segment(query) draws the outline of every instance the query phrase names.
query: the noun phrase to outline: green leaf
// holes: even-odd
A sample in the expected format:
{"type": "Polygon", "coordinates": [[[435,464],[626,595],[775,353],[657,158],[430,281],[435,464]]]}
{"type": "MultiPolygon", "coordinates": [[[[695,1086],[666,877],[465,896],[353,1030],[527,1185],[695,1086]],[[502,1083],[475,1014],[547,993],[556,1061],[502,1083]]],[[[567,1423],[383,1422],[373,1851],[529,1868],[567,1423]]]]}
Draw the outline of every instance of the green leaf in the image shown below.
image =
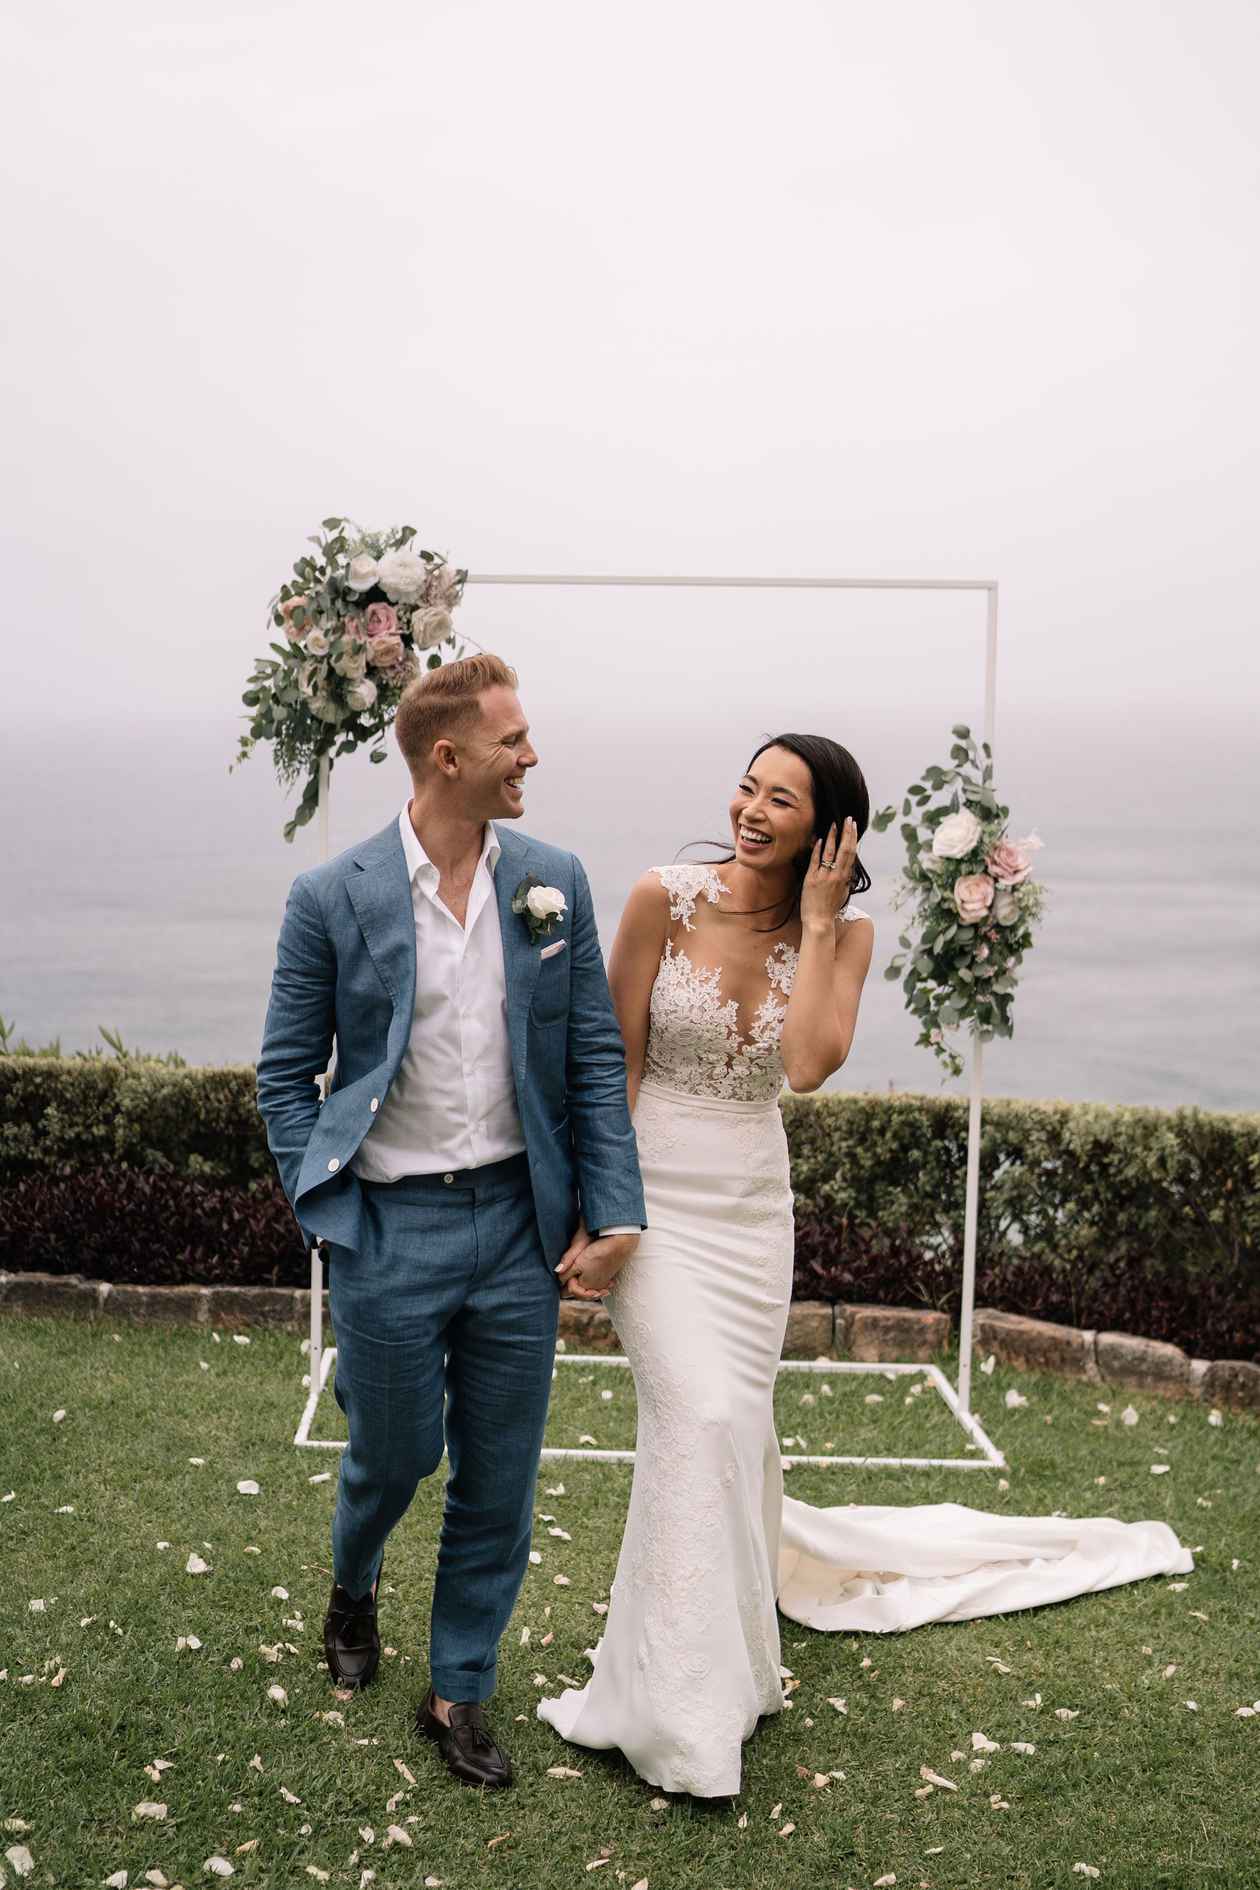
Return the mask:
{"type": "Polygon", "coordinates": [[[901,974],[900,967],[895,964],[890,964],[885,970],[883,974],[886,981],[897,981],[901,974]]]}
{"type": "Polygon", "coordinates": [[[954,725],[951,731],[953,735],[963,740],[970,740],[970,730],[968,725],[959,725],[954,725]]]}
{"type": "Polygon", "coordinates": [[[373,763],[383,763],[387,758],[387,750],[383,748],[379,748],[371,751],[368,759],[373,763]]]}
{"type": "Polygon", "coordinates": [[[324,530],[335,531],[339,530],[343,523],[343,519],[336,517],[330,517],[320,521],[324,530]]]}

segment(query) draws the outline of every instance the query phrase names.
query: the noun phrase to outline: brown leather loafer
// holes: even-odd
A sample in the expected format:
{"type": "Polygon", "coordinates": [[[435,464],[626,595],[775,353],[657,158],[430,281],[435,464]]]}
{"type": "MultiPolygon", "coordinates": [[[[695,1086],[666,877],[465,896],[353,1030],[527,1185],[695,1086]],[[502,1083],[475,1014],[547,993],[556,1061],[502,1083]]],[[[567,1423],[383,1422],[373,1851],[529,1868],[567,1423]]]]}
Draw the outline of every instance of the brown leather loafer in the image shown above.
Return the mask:
{"type": "Polygon", "coordinates": [[[478,1703],[453,1703],[450,1709],[450,1724],[443,1723],[433,1710],[432,1688],[416,1714],[416,1731],[437,1743],[441,1755],[452,1775],[462,1783],[489,1788],[505,1788],[514,1782],[509,1757],[496,1742],[486,1723],[482,1706],[478,1703]]]}
{"type": "MultiPolygon", "coordinates": [[[[381,1648],[377,1623],[376,1595],[372,1592],[355,1600],[335,1581],[324,1621],[324,1648],[329,1671],[334,1681],[345,1687],[360,1690],[370,1684],[377,1670],[381,1648]]],[[[380,1575],[375,1588],[379,1591],[380,1575]]]]}

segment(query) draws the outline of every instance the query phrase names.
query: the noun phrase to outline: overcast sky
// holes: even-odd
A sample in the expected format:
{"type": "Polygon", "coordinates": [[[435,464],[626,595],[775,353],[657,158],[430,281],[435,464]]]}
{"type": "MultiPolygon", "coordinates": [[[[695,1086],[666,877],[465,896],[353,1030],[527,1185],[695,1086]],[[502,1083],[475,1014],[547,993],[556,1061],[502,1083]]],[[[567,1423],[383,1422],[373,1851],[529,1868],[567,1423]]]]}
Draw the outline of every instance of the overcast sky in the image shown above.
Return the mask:
{"type": "MultiPolygon", "coordinates": [[[[1029,724],[1049,705],[1098,704],[1126,717],[1175,704],[1223,721],[1254,686],[1257,621],[1257,91],[1260,15],[1249,0],[923,0],[909,4],[412,0],[406,5],[26,0],[6,25],[3,142],[8,221],[4,375],[10,466],[5,587],[20,700],[68,718],[235,719],[268,598],[324,513],[417,525],[422,540],[480,571],[686,571],[998,577],[1002,585],[1002,701],[1029,724]]],[[[958,714],[951,678],[979,679],[979,600],[844,600],[827,614],[795,600],[686,599],[685,611],[593,593],[525,599],[469,590],[464,624],[525,664],[535,702],[572,714],[612,683],[618,711],[661,699],[747,720],[766,699],[766,674],[803,721],[820,663],[843,671],[845,699],[890,711],[914,694],[958,714]]]]}

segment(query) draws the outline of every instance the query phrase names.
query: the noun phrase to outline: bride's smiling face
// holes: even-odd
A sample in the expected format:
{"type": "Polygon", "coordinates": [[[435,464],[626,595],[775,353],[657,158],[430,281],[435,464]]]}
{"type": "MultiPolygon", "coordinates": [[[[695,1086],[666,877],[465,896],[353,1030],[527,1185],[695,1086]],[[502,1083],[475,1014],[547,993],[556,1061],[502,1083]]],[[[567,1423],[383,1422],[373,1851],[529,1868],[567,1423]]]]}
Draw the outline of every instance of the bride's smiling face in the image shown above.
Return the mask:
{"type": "Polygon", "coordinates": [[[783,868],[795,865],[802,853],[808,854],[814,839],[814,801],[810,771],[804,761],[788,749],[770,746],[755,758],[749,772],[742,776],[729,809],[737,861],[754,869],[783,868]]]}

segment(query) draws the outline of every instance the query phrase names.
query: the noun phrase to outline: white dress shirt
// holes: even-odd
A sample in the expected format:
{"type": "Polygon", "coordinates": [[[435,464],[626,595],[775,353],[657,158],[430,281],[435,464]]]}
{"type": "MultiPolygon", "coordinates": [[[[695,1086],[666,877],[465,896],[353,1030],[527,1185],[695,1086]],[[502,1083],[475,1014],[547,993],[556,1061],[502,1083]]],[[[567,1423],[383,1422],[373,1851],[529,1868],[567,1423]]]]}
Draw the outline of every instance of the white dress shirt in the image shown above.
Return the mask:
{"type": "MultiPolygon", "coordinates": [[[[516,1100],[509,1036],[503,946],[494,891],[494,874],[501,850],[491,824],[487,821],[482,853],[471,884],[464,925],[438,897],[439,871],[424,852],[405,805],[398,820],[411,889],[416,951],[416,988],[410,1037],[393,1084],[350,1166],[364,1180],[389,1183],[405,1175],[477,1168],[521,1152],[526,1145],[516,1100]]],[[[640,1225],[603,1229],[607,1233],[640,1233],[640,1225]]]]}
{"type": "Polygon", "coordinates": [[[500,850],[492,825],[487,821],[483,849],[471,883],[464,925],[438,897],[439,870],[427,857],[404,806],[399,824],[411,888],[416,950],[416,988],[410,1039],[391,1087],[351,1166],[362,1179],[387,1183],[404,1175],[476,1168],[521,1152],[526,1143],[516,1102],[508,1028],[505,971],[493,876],[500,850]]]}

